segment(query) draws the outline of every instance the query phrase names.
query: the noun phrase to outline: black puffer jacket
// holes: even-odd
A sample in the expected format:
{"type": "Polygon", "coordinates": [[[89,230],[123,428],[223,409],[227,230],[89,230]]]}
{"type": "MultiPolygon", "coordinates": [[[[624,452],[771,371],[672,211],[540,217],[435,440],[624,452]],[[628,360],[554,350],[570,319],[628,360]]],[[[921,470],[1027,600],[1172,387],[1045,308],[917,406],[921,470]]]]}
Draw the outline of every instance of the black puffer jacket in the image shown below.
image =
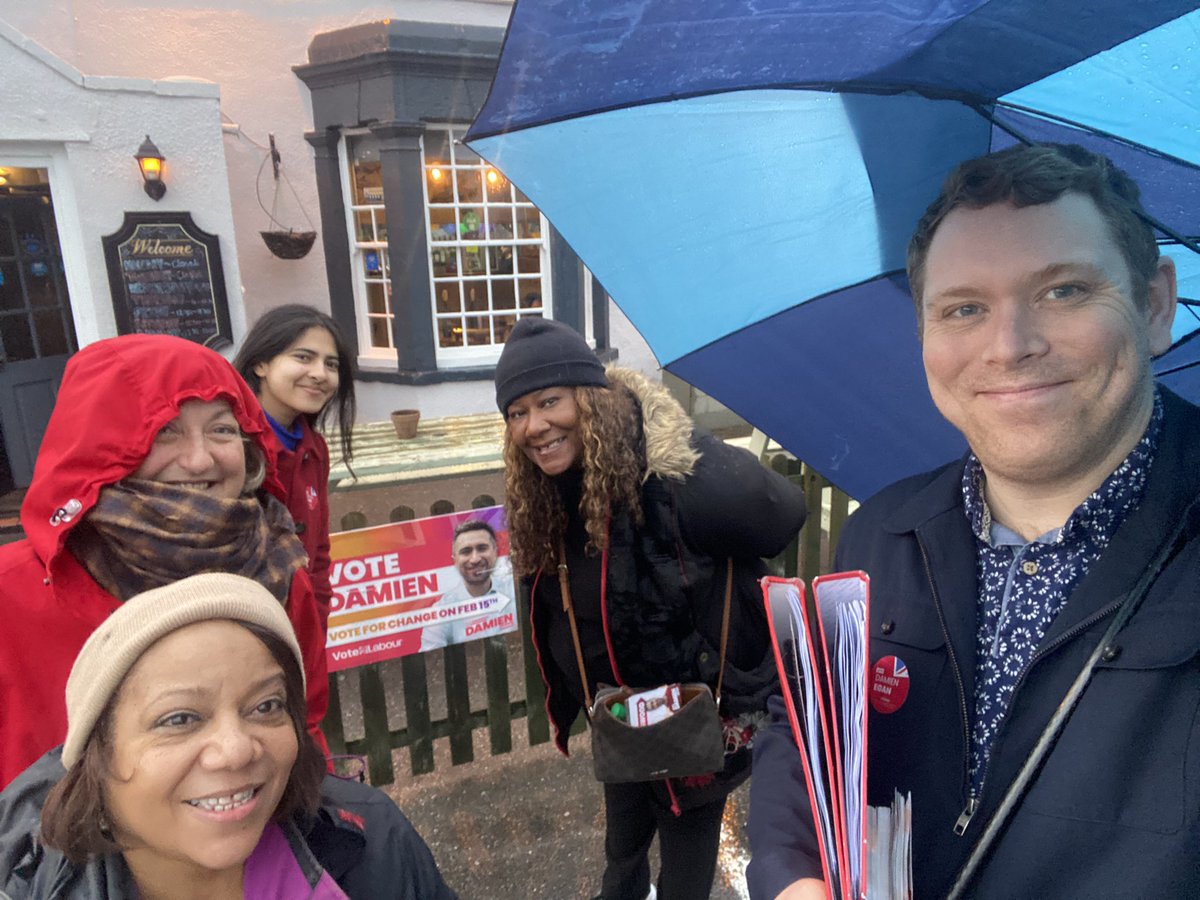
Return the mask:
{"type": "MultiPolygon", "coordinates": [[[[456,894],[445,884],[427,845],[392,800],[376,788],[327,776],[322,784],[321,803],[316,816],[284,823],[284,830],[297,860],[312,885],[327,871],[352,900],[455,900],[456,894]]],[[[0,793],[0,900],[133,900],[138,894],[127,867],[119,855],[97,859],[79,867],[69,862],[60,852],[43,846],[38,839],[42,806],[51,787],[66,774],[61,764],[61,747],[46,753],[0,793]]]]}
{"type": "MultiPolygon", "coordinates": [[[[665,389],[628,370],[610,368],[607,375],[614,389],[629,389],[641,405],[648,475],[642,489],[644,524],[637,528],[629,516],[617,510],[612,519],[601,602],[607,627],[605,636],[621,682],[639,687],[678,681],[704,681],[716,687],[727,558],[733,558],[734,572],[729,642],[722,693],[722,713],[731,716],[762,712],[777,682],[758,579],[766,572],[762,558],[779,554],[795,536],[806,518],[803,493],[786,479],[761,465],[754,456],[693,428],[692,422],[665,389]]],[[[533,632],[548,693],[547,707],[559,749],[567,753],[567,732],[580,711],[577,688],[569,683],[546,643],[552,616],[563,616],[558,580],[552,572],[531,577],[533,632]]]]}

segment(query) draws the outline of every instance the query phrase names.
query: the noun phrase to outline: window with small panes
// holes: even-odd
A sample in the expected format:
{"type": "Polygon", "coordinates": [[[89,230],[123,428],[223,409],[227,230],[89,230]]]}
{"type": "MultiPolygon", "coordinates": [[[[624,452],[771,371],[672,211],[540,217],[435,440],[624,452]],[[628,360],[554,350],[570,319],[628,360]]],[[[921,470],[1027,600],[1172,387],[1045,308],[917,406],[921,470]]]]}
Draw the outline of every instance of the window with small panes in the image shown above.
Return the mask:
{"type": "Polygon", "coordinates": [[[475,364],[495,357],[520,317],[551,315],[548,230],[539,211],[519,189],[461,142],[464,129],[448,126],[429,126],[424,134],[423,147],[430,268],[433,290],[433,311],[439,363],[475,364]]]}

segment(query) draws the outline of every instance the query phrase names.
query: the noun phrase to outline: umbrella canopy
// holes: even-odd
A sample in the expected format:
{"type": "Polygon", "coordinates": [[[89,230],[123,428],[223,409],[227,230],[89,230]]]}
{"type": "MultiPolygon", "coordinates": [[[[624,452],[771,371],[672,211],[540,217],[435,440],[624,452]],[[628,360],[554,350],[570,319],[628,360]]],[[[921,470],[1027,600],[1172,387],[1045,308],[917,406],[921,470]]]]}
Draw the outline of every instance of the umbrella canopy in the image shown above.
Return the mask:
{"type": "MultiPolygon", "coordinates": [[[[863,499],[897,478],[933,467],[963,452],[963,439],[936,411],[927,391],[904,265],[907,240],[949,170],[960,161],[1021,141],[1071,141],[1108,155],[1140,183],[1147,211],[1161,224],[1162,249],[1177,261],[1182,297],[1200,297],[1200,256],[1173,238],[1200,234],[1200,4],[1194,0],[906,0],[517,0],[494,84],[466,140],[541,208],[636,326],[664,366],[742,415],[852,495],[863,499]]],[[[1161,380],[1200,401],[1200,339],[1190,340],[1200,318],[1189,306],[1179,308],[1175,347],[1156,364],[1161,380]]]]}

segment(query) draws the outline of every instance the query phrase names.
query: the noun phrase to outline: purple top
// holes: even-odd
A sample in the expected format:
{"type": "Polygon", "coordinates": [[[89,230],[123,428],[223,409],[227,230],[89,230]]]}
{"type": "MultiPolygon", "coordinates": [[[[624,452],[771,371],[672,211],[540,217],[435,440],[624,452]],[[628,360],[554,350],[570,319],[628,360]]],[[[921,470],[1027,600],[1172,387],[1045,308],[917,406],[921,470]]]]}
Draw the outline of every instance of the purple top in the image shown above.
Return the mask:
{"type": "Polygon", "coordinates": [[[317,884],[311,887],[282,830],[277,824],[271,823],[264,831],[257,846],[245,863],[243,884],[245,900],[297,900],[304,897],[313,900],[349,900],[347,896],[327,872],[322,872],[317,884]]]}

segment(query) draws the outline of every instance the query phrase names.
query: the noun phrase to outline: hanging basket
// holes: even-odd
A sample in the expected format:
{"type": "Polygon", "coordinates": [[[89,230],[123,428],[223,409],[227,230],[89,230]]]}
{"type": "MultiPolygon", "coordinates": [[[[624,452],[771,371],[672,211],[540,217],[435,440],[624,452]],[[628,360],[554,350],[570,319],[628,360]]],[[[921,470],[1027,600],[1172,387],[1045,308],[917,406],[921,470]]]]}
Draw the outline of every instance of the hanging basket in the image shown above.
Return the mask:
{"type": "Polygon", "coordinates": [[[276,256],[283,259],[301,259],[309,253],[315,241],[316,235],[315,231],[298,232],[290,230],[286,231],[261,231],[260,234],[269,250],[276,256]]]}
{"type": "Polygon", "coordinates": [[[276,215],[281,180],[286,184],[307,220],[310,228],[315,228],[281,164],[281,158],[276,146],[273,132],[269,137],[269,147],[255,180],[255,191],[260,206],[267,215],[271,223],[277,228],[259,232],[270,252],[281,259],[301,259],[309,253],[315,241],[317,231],[296,231],[280,222],[276,215]],[[275,185],[272,206],[269,210],[263,202],[259,185],[263,171],[268,161],[272,162],[273,176],[275,185]]]}

